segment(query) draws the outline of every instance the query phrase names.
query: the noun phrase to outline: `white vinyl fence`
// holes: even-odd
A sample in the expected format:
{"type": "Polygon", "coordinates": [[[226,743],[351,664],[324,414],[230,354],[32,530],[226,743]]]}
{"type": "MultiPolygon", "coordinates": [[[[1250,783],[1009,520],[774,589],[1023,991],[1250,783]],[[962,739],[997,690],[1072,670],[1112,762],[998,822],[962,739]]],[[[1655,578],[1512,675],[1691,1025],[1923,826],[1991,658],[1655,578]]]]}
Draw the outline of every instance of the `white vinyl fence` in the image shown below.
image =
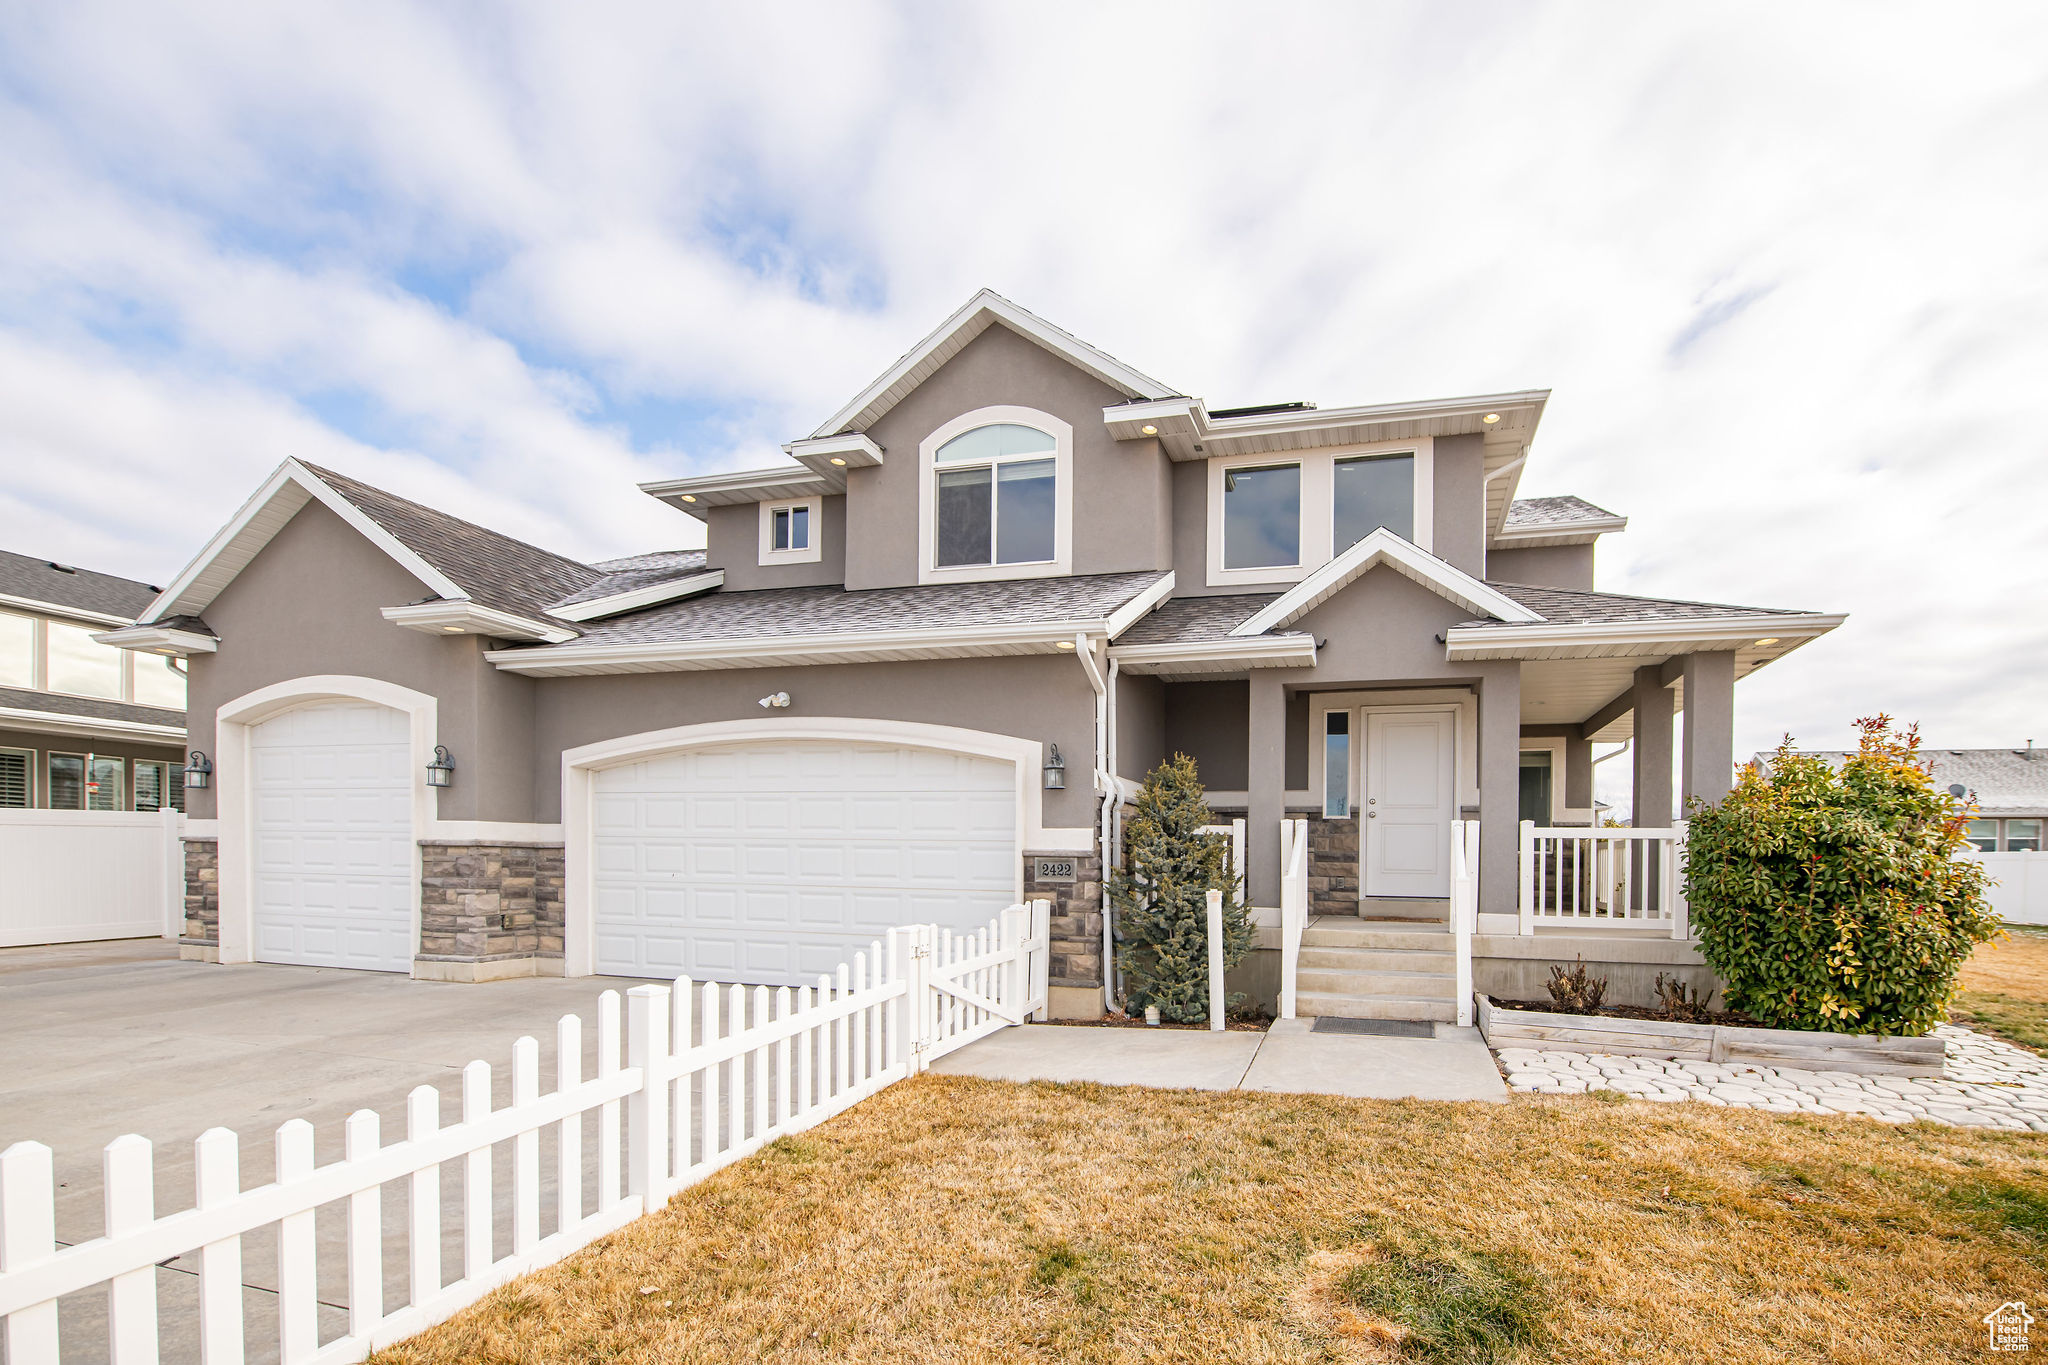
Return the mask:
{"type": "Polygon", "coordinates": [[[176,936],[183,915],[184,871],[180,831],[183,818],[177,811],[149,813],[0,809],[0,948],[136,937],[176,936]]]}
{"type": "Polygon", "coordinates": [[[361,1109],[346,1120],[344,1159],[316,1167],[312,1125],[295,1119],[276,1130],[276,1181],[240,1190],[236,1133],[215,1127],[196,1140],[196,1208],[155,1215],[151,1143],[131,1134],[104,1149],[106,1236],[69,1247],[55,1245],[53,1153],[40,1142],[17,1142],[0,1155],[0,1333],[8,1365],[52,1365],[59,1360],[58,1298],[107,1285],[106,1342],[71,1343],[71,1352],[124,1365],[160,1360],[156,1266],[175,1256],[197,1259],[202,1365],[242,1362],[245,1352],[243,1236],[275,1227],[278,1355],[285,1363],[353,1361],[444,1319],[515,1277],[557,1261],[779,1137],[807,1129],[972,1041],[1046,1008],[1050,904],[1039,901],[1006,909],[987,929],[965,937],[931,925],[900,927],[814,987],[639,986],[599,997],[596,1076],[582,1075],[581,1019],[566,1015],[557,1026],[554,1087],[542,1094],[539,1045],[530,1037],[514,1043],[511,1105],[493,1110],[490,1065],[476,1060],[463,1070],[461,1120],[443,1128],[438,1090],[421,1085],[408,1096],[406,1136],[386,1143],[375,1112],[361,1109]],[[314,1211],[340,1203],[347,1221],[345,1335],[320,1343],[314,1211]],[[384,1304],[383,1185],[404,1181],[408,1302],[384,1304]],[[494,1256],[493,1147],[511,1144],[511,1253],[494,1256]],[[441,1182],[445,1162],[462,1184],[460,1264],[444,1269],[441,1182]],[[586,1208],[586,1116],[595,1116],[595,1200],[586,1208]],[[542,1134],[552,1136],[553,1171],[542,1172],[542,1134]]]}
{"type": "Polygon", "coordinates": [[[1989,888],[1988,895],[1995,912],[2007,924],[2048,925],[2048,853],[2024,851],[1984,852],[1970,850],[1959,856],[1972,857],[1984,864],[1995,883],[1989,888]]]}

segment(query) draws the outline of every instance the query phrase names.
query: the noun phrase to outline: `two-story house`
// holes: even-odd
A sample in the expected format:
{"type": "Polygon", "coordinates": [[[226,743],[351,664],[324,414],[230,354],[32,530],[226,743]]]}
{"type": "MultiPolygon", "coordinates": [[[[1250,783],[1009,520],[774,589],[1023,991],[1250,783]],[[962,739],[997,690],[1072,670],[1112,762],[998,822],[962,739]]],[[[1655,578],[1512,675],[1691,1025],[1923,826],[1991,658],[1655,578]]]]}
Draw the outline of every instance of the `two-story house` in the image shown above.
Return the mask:
{"type": "Polygon", "coordinates": [[[213,785],[191,793],[195,869],[217,857],[218,896],[194,890],[185,948],[191,957],[333,964],[468,980],[544,971],[804,983],[899,922],[976,926],[1023,896],[1054,900],[1054,1010],[1098,1012],[1109,983],[1102,861],[1117,856],[1121,810],[1148,769],[1176,751],[1194,756],[1220,816],[1246,820],[1245,882],[1268,946],[1240,975],[1270,1003],[1289,960],[1303,1012],[1449,1018],[1446,916],[1457,870],[1474,851],[1480,989],[1526,991],[1554,959],[1609,962],[1622,996],[1662,968],[1701,971],[1672,899],[1669,846],[1528,834],[1593,824],[1592,744],[1633,737],[1636,825],[1671,826],[1674,792],[1713,801],[1729,786],[1735,682],[1839,623],[1835,615],[1620,596],[1594,590],[1595,542],[1626,522],[1576,497],[1516,500],[1546,392],[1356,407],[1211,408],[984,291],[768,468],[655,482],[644,491],[704,524],[707,546],[584,565],[297,461],[287,461],[131,627],[101,638],[190,659],[193,746],[212,754],[213,785]],[[1315,925],[1291,943],[1279,917],[1284,881],[1309,898],[1315,925]]]}
{"type": "Polygon", "coordinates": [[[153,585],[12,552],[0,551],[0,809],[147,811],[183,807],[185,677],[181,661],[155,654],[127,651],[95,640],[95,634],[132,621],[161,591],[153,585]]]}

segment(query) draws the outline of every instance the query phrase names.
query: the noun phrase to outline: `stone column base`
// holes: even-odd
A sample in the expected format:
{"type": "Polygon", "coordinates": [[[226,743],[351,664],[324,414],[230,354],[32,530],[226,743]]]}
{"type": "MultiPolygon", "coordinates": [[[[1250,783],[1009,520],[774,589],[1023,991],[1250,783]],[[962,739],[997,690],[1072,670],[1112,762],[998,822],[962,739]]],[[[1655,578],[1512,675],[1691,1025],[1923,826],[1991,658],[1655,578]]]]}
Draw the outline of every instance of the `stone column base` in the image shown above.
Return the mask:
{"type": "Polygon", "coordinates": [[[1082,987],[1051,985],[1049,989],[1048,1015],[1056,1020],[1100,1019],[1105,1014],[1101,989],[1097,987],[1082,987]]]}
{"type": "Polygon", "coordinates": [[[511,979],[563,975],[563,959],[526,956],[477,959],[456,959],[419,956],[413,960],[412,979],[424,981],[474,983],[511,979]]]}
{"type": "Polygon", "coordinates": [[[179,948],[179,958],[183,961],[218,963],[220,959],[218,943],[180,943],[179,948]]]}

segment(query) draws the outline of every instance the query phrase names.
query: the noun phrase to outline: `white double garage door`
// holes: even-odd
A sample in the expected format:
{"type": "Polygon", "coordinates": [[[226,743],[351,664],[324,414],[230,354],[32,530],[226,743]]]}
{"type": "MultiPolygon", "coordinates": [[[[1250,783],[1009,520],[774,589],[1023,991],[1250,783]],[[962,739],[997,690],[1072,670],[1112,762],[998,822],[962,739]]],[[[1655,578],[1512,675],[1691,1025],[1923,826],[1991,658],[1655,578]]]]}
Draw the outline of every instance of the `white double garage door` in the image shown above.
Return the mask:
{"type": "MultiPolygon", "coordinates": [[[[1010,761],[882,742],[763,739],[663,754],[594,773],[591,832],[594,964],[600,974],[791,984],[811,983],[899,924],[936,923],[963,931],[979,928],[1015,900],[1020,871],[1016,768],[1010,761]]],[[[287,712],[256,726],[251,736],[254,794],[254,957],[263,961],[408,972],[415,949],[412,914],[414,774],[406,715],[386,707],[324,702],[287,712]]]]}

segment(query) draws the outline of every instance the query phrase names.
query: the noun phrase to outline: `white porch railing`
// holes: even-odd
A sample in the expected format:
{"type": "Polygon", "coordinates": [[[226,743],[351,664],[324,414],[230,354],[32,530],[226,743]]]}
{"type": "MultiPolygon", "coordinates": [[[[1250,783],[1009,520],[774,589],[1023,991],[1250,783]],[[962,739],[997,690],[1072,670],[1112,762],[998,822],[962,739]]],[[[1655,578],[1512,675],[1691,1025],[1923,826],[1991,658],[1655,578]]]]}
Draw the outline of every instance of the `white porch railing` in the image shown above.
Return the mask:
{"type": "Polygon", "coordinates": [[[1237,899],[1240,904],[1245,904],[1245,859],[1246,821],[1244,817],[1235,817],[1226,825],[1219,824],[1200,827],[1200,833],[1227,839],[1229,846],[1229,865],[1235,880],[1237,899]]]}
{"type": "Polygon", "coordinates": [[[1525,821],[1520,824],[1520,933],[1531,934],[1538,927],[1616,927],[1666,932],[1681,940],[1689,933],[1680,870],[1685,829],[1682,821],[1671,828],[1548,828],[1525,821]]]}
{"type": "Polygon", "coordinates": [[[1456,1023],[1462,1027],[1471,1027],[1474,1021],[1474,999],[1472,969],[1472,939],[1476,929],[1478,908],[1479,821],[1451,821],[1451,875],[1450,916],[1455,948],[1456,1023]]]}
{"type": "Polygon", "coordinates": [[[237,1133],[214,1127],[195,1141],[197,1207],[157,1216],[151,1143],[129,1134],[104,1148],[106,1235],[63,1248],[56,1244],[53,1151],[29,1140],[0,1151],[0,1339],[8,1365],[52,1365],[59,1360],[58,1297],[107,1284],[106,1341],[70,1342],[72,1354],[127,1365],[167,1358],[158,1332],[157,1265],[197,1254],[199,1316],[198,1350],[174,1356],[216,1365],[245,1358],[243,1236],[275,1225],[277,1353],[284,1363],[353,1361],[447,1318],[510,1279],[558,1260],[779,1137],[804,1130],[925,1067],[933,1058],[1047,1007],[1048,902],[1008,908],[985,930],[963,937],[929,925],[901,927],[812,987],[635,986],[622,999],[609,989],[598,998],[596,1076],[584,1078],[581,1019],[565,1015],[557,1026],[554,1090],[542,1094],[538,1043],[526,1036],[512,1044],[512,1104],[492,1109],[490,1064],[475,1060],[462,1072],[462,1119],[443,1128],[439,1091],[423,1085],[407,1096],[405,1139],[384,1143],[377,1112],[361,1109],[346,1119],[344,1159],[316,1167],[312,1125],[295,1119],[276,1130],[276,1181],[240,1190],[237,1133]],[[322,1289],[317,1283],[315,1210],[328,1204],[345,1209],[347,1332],[322,1344],[318,1338],[322,1289]],[[511,1253],[494,1255],[493,1146],[511,1145],[511,1253]],[[444,1284],[441,1179],[448,1161],[462,1184],[457,1278],[444,1284]],[[408,1303],[385,1309],[384,1258],[398,1244],[409,1258],[408,1303]],[[382,1185],[406,1181],[404,1236],[384,1238],[382,1185]],[[543,1176],[542,1134],[552,1132],[555,1161],[543,1176]],[[585,1159],[586,1118],[595,1134],[594,1172],[585,1159]],[[552,1227],[542,1232],[545,1193],[554,1196],[552,1227]]]}
{"type": "Polygon", "coordinates": [[[1281,929],[1282,975],[1279,1003],[1279,1018],[1295,1019],[1300,948],[1308,917],[1308,887],[1307,872],[1308,822],[1300,818],[1281,821],[1281,929]]]}

